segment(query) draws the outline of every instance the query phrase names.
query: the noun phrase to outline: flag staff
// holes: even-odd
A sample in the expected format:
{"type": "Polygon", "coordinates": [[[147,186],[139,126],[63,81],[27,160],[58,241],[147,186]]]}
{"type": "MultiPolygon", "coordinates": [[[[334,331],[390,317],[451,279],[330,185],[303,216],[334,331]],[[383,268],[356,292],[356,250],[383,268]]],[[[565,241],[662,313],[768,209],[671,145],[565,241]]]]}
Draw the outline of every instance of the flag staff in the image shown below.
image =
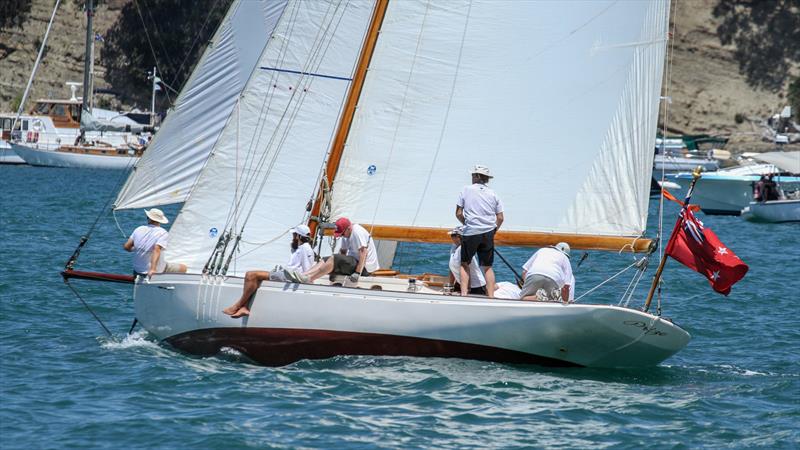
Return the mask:
{"type": "MultiPolygon", "coordinates": [[[[688,207],[696,182],[701,178],[702,167],[698,165],[693,172],[693,178],[686,195],[683,205],[669,239],[665,250],[669,248],[673,238],[680,225],[684,215],[684,213],[688,207]]],[[[664,268],[667,258],[667,252],[666,250],[660,262],[656,272],[644,306],[643,311],[647,312],[649,308],[657,286],[664,268]]]]}

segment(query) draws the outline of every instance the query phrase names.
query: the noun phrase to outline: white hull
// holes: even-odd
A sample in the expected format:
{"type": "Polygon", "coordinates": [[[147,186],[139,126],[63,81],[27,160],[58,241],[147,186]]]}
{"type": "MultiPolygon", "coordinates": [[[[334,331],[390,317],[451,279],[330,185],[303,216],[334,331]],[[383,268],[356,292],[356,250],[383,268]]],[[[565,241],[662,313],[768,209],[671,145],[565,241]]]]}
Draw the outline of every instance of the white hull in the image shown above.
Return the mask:
{"type": "MultiPolygon", "coordinates": [[[[181,350],[197,355],[213,355],[223,347],[234,348],[261,364],[282,365],[302,359],[321,359],[344,354],[455,357],[514,362],[601,367],[630,367],[655,365],[685,347],[691,338],[687,332],[670,322],[636,310],[616,306],[544,303],[457,297],[430,293],[411,293],[272,282],[264,282],[256,295],[249,317],[234,320],[220,311],[237,300],[243,287],[241,278],[209,278],[199,275],[164,274],[155,276],[149,283],[137,282],[134,292],[136,318],[151,334],[181,350]]],[[[382,279],[364,277],[359,284],[366,287],[382,279]]]]}
{"type": "MultiPolygon", "coordinates": [[[[744,208],[753,201],[753,186],[759,179],[759,175],[739,176],[720,176],[713,173],[705,174],[698,180],[690,203],[699,205],[705,214],[739,215],[744,208]]],[[[774,178],[784,190],[795,190],[800,189],[800,177],[784,176],[778,176],[774,178]]],[[[685,174],[678,174],[670,178],[681,186],[681,199],[691,182],[691,175],[685,174]]]]}
{"type": "Polygon", "coordinates": [[[14,152],[8,144],[3,141],[0,141],[0,164],[25,164],[25,161],[14,152]]]}
{"type": "Polygon", "coordinates": [[[701,166],[704,171],[715,171],[719,169],[719,165],[718,161],[711,159],[705,159],[665,156],[660,154],[656,154],[654,160],[654,175],[661,171],[670,172],[681,172],[694,170],[696,167],[701,166]]]}
{"type": "Polygon", "coordinates": [[[746,208],[742,210],[742,217],[749,221],[780,223],[787,222],[800,222],[800,200],[775,200],[777,201],[757,202],[751,202],[746,208]]]}
{"type": "Polygon", "coordinates": [[[119,156],[87,154],[64,152],[49,150],[38,149],[16,144],[12,144],[13,149],[26,163],[36,166],[76,168],[105,169],[129,169],[138,161],[138,157],[132,156],[119,156]]]}

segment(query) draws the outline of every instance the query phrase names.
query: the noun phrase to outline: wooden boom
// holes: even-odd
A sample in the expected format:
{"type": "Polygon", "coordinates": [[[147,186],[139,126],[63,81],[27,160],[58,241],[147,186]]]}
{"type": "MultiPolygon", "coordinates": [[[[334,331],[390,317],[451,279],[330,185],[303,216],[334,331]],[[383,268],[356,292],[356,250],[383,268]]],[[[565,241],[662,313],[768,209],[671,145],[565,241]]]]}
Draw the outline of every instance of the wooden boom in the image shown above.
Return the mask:
{"type": "MultiPolygon", "coordinates": [[[[539,247],[554,245],[560,242],[567,242],[573,249],[637,252],[647,252],[650,247],[652,240],[647,238],[553,233],[510,231],[500,230],[495,237],[495,244],[504,246],[539,247]]],[[[379,225],[361,225],[371,232],[371,236],[376,239],[412,242],[447,243],[451,242],[447,229],[428,227],[410,227],[379,225]]],[[[326,234],[332,234],[332,230],[326,230],[326,234]]]]}

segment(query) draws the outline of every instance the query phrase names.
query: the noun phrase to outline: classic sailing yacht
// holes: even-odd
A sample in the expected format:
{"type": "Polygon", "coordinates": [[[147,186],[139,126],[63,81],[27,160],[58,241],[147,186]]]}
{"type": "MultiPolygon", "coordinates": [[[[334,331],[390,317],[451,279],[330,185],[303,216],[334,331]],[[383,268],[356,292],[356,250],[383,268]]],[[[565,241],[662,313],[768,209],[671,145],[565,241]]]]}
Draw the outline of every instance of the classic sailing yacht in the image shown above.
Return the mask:
{"type": "Polygon", "coordinates": [[[624,306],[548,303],[451,296],[434,282],[413,283],[401,276],[362,277],[355,287],[320,279],[313,284],[265,282],[256,293],[249,317],[232,319],[221,310],[240,295],[245,271],[269,268],[288,260],[288,229],[307,222],[330,247],[324,224],[344,215],[364,226],[380,241],[447,242],[457,193],[466,181],[469,166],[479,162],[493,167],[493,188],[504,201],[506,221],[496,239],[498,245],[543,246],[566,240],[573,248],[652,253],[651,240],[644,238],[668,20],[669,1],[631,2],[600,1],[564,2],[387,0],[365,1],[332,0],[308,1],[287,0],[279,5],[275,27],[196,180],[180,172],[159,171],[157,187],[130,181],[117,200],[117,209],[186,201],[173,226],[166,259],[189,265],[189,274],[161,274],[134,284],[135,317],[151,334],[177,348],[198,355],[213,355],[225,347],[236,349],[259,363],[274,365],[344,354],[440,356],[559,365],[622,367],[655,365],[685,347],[689,333],[660,316],[624,306]],[[593,116],[577,130],[571,120],[577,110],[593,116]]]}

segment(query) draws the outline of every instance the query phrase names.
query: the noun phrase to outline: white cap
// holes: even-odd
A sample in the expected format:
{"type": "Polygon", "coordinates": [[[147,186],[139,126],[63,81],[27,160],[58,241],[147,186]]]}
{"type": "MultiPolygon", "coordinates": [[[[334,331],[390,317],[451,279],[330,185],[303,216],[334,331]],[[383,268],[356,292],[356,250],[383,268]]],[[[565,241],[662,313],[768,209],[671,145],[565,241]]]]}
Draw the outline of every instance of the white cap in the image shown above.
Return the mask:
{"type": "Polygon", "coordinates": [[[473,174],[478,174],[483,175],[489,178],[493,178],[493,177],[490,173],[490,172],[489,168],[483,165],[475,165],[472,169],[470,173],[473,174]]]}
{"type": "Polygon", "coordinates": [[[163,224],[167,224],[169,221],[162,211],[156,208],[152,208],[152,209],[144,211],[146,215],[150,220],[163,224]]]}
{"type": "Polygon", "coordinates": [[[295,227],[291,230],[292,232],[297,234],[302,237],[310,237],[310,230],[308,226],[303,224],[300,224],[295,227]]]}
{"type": "Polygon", "coordinates": [[[570,256],[570,252],[571,250],[569,245],[565,242],[560,242],[553,247],[565,254],[569,259],[570,256]]]}

